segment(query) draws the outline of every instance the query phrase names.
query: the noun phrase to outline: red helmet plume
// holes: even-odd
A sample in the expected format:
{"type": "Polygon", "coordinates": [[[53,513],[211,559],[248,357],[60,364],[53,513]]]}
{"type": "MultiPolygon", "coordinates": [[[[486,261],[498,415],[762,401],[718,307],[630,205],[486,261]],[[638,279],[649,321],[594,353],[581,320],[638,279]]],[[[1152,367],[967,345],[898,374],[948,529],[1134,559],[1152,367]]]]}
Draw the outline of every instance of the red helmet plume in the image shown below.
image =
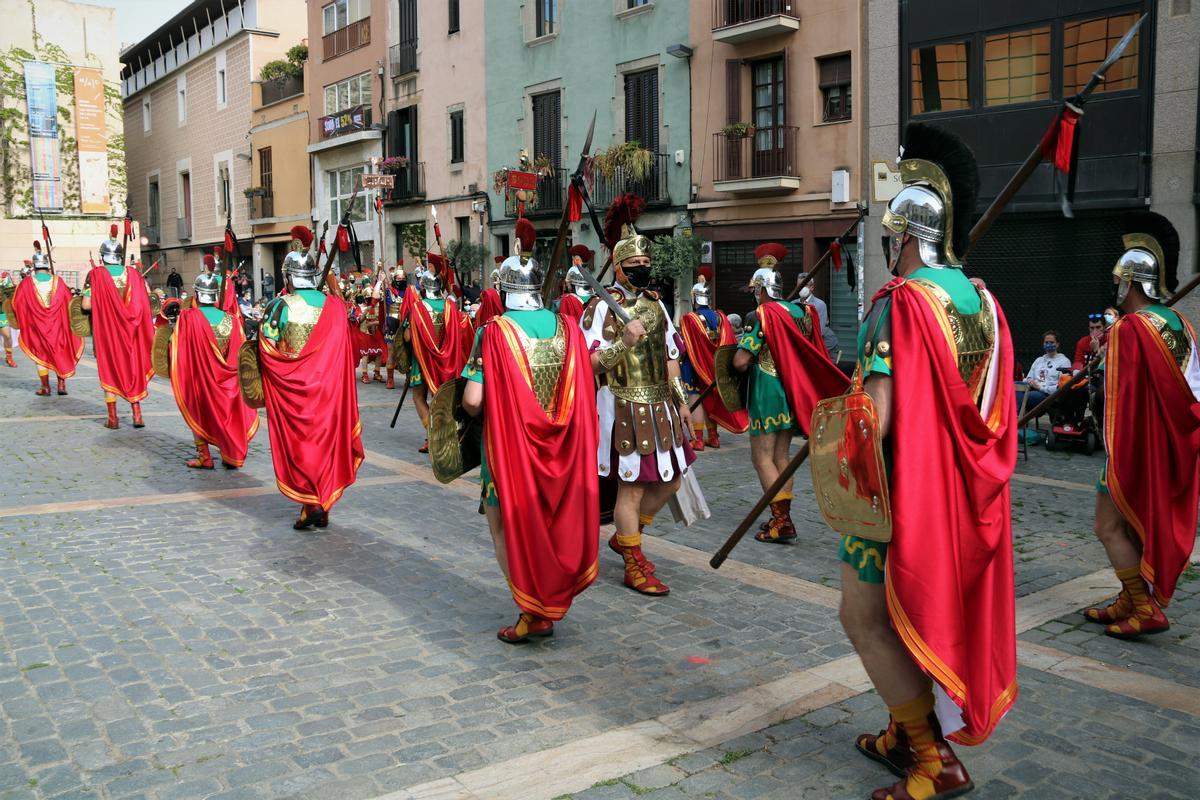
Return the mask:
{"type": "Polygon", "coordinates": [[[118,235],[118,226],[115,222],[110,225],[110,239],[116,239],[118,235]]]}
{"type": "Polygon", "coordinates": [[[646,205],[645,199],[635,193],[630,192],[621,195],[615,199],[606,214],[604,222],[604,237],[606,246],[611,251],[621,239],[623,226],[634,224],[643,211],[646,205]]]}
{"type": "Polygon", "coordinates": [[[515,231],[515,235],[520,244],[521,254],[528,255],[532,253],[536,240],[537,235],[535,227],[528,219],[522,218],[517,220],[515,231]]]}
{"type": "Polygon", "coordinates": [[[584,244],[580,243],[572,246],[569,251],[569,255],[573,258],[578,256],[585,264],[591,262],[594,257],[595,253],[584,244]]]}
{"type": "Polygon", "coordinates": [[[314,238],[311,230],[306,225],[297,225],[291,228],[290,233],[293,240],[298,240],[302,245],[306,249],[310,247],[314,238]]]}

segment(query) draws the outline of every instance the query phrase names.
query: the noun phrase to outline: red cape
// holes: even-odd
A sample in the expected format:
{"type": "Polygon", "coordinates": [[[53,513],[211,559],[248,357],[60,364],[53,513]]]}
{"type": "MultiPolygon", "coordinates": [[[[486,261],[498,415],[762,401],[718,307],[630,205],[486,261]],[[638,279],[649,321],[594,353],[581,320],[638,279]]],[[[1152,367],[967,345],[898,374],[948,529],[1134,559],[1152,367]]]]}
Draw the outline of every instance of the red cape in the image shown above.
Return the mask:
{"type": "Polygon", "coordinates": [[[597,437],[595,393],[590,357],[582,330],[566,321],[561,324],[568,343],[563,369],[556,388],[553,416],[548,417],[533,391],[527,358],[522,348],[515,323],[500,316],[483,331],[482,354],[486,371],[484,434],[488,465],[497,488],[508,556],[511,589],[516,602],[523,611],[552,620],[562,619],[575,596],[592,583],[598,572],[599,485],[594,478],[597,437]]]}
{"type": "MultiPolygon", "coordinates": [[[[715,381],[714,368],[716,350],[718,346],[737,344],[732,329],[725,314],[717,310],[719,339],[716,343],[709,339],[707,324],[702,316],[695,312],[690,312],[683,317],[680,329],[686,348],[687,356],[700,383],[695,388],[701,392],[715,381]]],[[[705,395],[702,404],[708,418],[732,433],[744,433],[749,427],[748,410],[730,412],[722,401],[718,392],[714,390],[705,395]]]]}
{"type": "Polygon", "coordinates": [[[476,329],[481,328],[487,321],[504,313],[504,308],[500,294],[496,289],[490,288],[483,291],[480,296],[479,307],[474,317],[473,324],[476,329]]]}
{"type": "Polygon", "coordinates": [[[813,323],[810,335],[806,336],[801,332],[794,319],[781,303],[769,302],[758,307],[758,317],[766,344],[770,349],[794,419],[804,435],[808,435],[813,410],[818,402],[844,393],[849,386],[849,379],[830,359],[821,334],[818,314],[810,305],[805,309],[813,323]]]}
{"type": "Polygon", "coordinates": [[[472,348],[474,335],[470,320],[462,314],[452,299],[445,299],[443,318],[444,325],[442,338],[439,342],[430,314],[413,286],[407,288],[404,312],[410,325],[413,354],[418,361],[423,379],[433,393],[444,384],[460,375],[472,348]]]}
{"type": "Polygon", "coordinates": [[[154,375],[151,356],[154,330],[145,280],[133,268],[126,268],[126,287],[123,294],[119,291],[106,267],[100,265],[89,272],[94,349],[98,367],[100,384],[105,391],[121,397],[130,402],[138,402],[146,397],[148,380],[154,375]]]}
{"type": "Polygon", "coordinates": [[[187,424],[197,438],[217,447],[223,461],[241,467],[245,460],[249,442],[257,432],[259,421],[256,411],[245,404],[242,396],[238,374],[238,351],[245,338],[238,318],[234,316],[231,336],[225,353],[221,352],[211,325],[200,309],[185,309],[179,316],[170,345],[170,381],[177,405],[187,424]]]}
{"type": "MultiPolygon", "coordinates": [[[[1200,406],[1176,362],[1152,323],[1137,313],[1123,317],[1110,329],[1105,374],[1105,439],[1108,452],[1107,483],[1111,498],[1142,541],[1141,574],[1152,587],[1157,601],[1165,607],[1170,601],[1179,577],[1189,560],[1197,533],[1197,499],[1200,494],[1200,406]]],[[[1186,328],[1195,349],[1195,333],[1185,321],[1186,328]]]]}
{"type": "Polygon", "coordinates": [[[83,339],[73,334],[70,327],[68,306],[72,295],[60,278],[52,276],[49,306],[42,304],[34,276],[27,278],[17,286],[12,301],[21,330],[18,343],[23,352],[40,367],[55,372],[60,378],[71,378],[75,373],[75,368],[84,350],[83,339]]]}
{"type": "Polygon", "coordinates": [[[1017,697],[1015,604],[1009,480],[1015,468],[1017,450],[1015,400],[1008,381],[1013,372],[1012,346],[1006,319],[996,303],[996,347],[989,374],[994,395],[984,419],[960,375],[947,338],[950,328],[944,309],[928,291],[909,282],[893,281],[882,293],[891,289],[892,348],[894,364],[891,436],[893,536],[886,559],[886,592],[891,621],[913,658],[961,708],[965,727],[951,737],[967,745],[983,742],[1017,697]]]}
{"type": "Polygon", "coordinates": [[[289,356],[280,351],[272,340],[259,339],[260,360],[272,456],[278,487],[283,494],[296,502],[330,509],[355,480],[357,470],[364,458],[353,361],[344,305],[335,298],[327,298],[317,323],[308,341],[298,355],[289,356]]]}
{"type": "MultiPolygon", "coordinates": [[[[360,322],[350,322],[351,337],[356,360],[366,356],[373,356],[378,355],[382,358],[387,352],[387,343],[384,337],[384,321],[381,317],[374,333],[369,334],[362,331],[360,327],[360,322]]],[[[378,301],[371,300],[373,306],[378,301]]]]}
{"type": "Polygon", "coordinates": [[[577,325],[582,316],[584,311],[584,304],[574,293],[565,294],[560,298],[558,310],[559,314],[570,319],[577,325]]]}

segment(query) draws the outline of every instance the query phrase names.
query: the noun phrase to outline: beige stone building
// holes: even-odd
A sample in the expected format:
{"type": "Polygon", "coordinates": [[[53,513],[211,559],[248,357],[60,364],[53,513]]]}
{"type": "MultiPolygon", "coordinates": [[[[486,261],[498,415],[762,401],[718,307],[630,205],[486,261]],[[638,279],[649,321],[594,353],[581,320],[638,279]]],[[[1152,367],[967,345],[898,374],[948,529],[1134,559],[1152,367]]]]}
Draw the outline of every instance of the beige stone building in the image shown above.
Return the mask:
{"type": "MultiPolygon", "coordinates": [[[[63,70],[74,66],[100,69],[105,83],[113,89],[119,84],[121,68],[117,50],[119,37],[115,9],[67,0],[40,0],[35,4],[4,4],[4,23],[0,28],[0,53],[18,47],[58,66],[60,78],[63,70]],[[56,59],[47,54],[52,47],[63,51],[56,59]]],[[[108,181],[104,191],[111,206],[109,213],[84,214],[78,188],[79,164],[74,154],[64,149],[59,150],[65,200],[61,212],[47,211],[44,216],[52,237],[56,270],[68,283],[79,286],[89,266],[88,257],[107,236],[110,221],[123,215],[126,199],[123,178],[125,164],[116,135],[121,133],[122,123],[119,104],[109,103],[105,123],[109,144],[108,181]]],[[[15,142],[5,149],[4,169],[11,182],[0,206],[0,270],[19,269],[32,252],[32,239],[40,238],[41,224],[36,213],[22,199],[30,189],[28,131],[23,125],[14,131],[15,142]]],[[[73,97],[58,93],[58,106],[70,108],[72,117],[59,116],[59,138],[76,137],[73,97]]],[[[16,96],[0,97],[0,107],[26,114],[26,100],[23,92],[16,96]]],[[[7,129],[14,123],[10,120],[3,125],[7,129]]]]}
{"type": "MultiPolygon", "coordinates": [[[[243,191],[254,186],[250,132],[254,122],[254,81],[265,62],[283,58],[288,48],[303,41],[307,34],[304,18],[289,0],[245,0],[232,6],[219,0],[195,0],[148,36],[121,54],[130,208],[141,225],[146,261],[158,259],[161,268],[147,276],[159,285],[172,267],[183,276],[186,290],[201,267],[203,255],[222,243],[227,216],[242,247],[236,259],[251,271],[254,234],[250,224],[250,204],[243,191]]],[[[254,285],[261,286],[261,274],[255,273],[254,285]]]]}

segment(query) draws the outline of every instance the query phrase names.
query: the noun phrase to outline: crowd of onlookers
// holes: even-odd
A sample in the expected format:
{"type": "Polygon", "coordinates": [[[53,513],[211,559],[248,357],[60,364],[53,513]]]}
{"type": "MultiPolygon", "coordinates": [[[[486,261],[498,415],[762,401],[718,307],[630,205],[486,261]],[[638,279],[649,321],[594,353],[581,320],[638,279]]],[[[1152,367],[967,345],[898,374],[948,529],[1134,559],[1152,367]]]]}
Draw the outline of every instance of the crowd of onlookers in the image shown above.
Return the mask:
{"type": "Polygon", "coordinates": [[[1024,374],[1017,373],[1017,402],[1021,403],[1024,387],[1028,387],[1027,408],[1032,408],[1042,402],[1080,370],[1101,367],[1106,352],[1108,331],[1119,318],[1120,312],[1111,306],[1101,313],[1090,314],[1088,320],[1088,332],[1077,340],[1072,359],[1061,351],[1061,341],[1058,332],[1052,329],[1045,332],[1042,337],[1043,355],[1038,357],[1024,374]]]}

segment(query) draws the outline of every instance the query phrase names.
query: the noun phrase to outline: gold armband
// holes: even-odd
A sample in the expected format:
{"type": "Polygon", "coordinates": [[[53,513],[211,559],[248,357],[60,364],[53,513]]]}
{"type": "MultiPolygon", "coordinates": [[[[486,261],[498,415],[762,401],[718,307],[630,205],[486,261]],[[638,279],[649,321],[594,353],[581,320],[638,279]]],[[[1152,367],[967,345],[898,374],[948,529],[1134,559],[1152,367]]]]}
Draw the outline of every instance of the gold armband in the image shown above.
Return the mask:
{"type": "Polygon", "coordinates": [[[610,370],[622,361],[623,361],[629,349],[622,340],[617,340],[613,345],[605,349],[600,350],[599,357],[600,364],[606,371],[610,370]]]}
{"type": "Polygon", "coordinates": [[[670,379],[670,386],[672,394],[677,404],[682,406],[687,404],[687,395],[681,376],[676,376],[670,379]]]}

